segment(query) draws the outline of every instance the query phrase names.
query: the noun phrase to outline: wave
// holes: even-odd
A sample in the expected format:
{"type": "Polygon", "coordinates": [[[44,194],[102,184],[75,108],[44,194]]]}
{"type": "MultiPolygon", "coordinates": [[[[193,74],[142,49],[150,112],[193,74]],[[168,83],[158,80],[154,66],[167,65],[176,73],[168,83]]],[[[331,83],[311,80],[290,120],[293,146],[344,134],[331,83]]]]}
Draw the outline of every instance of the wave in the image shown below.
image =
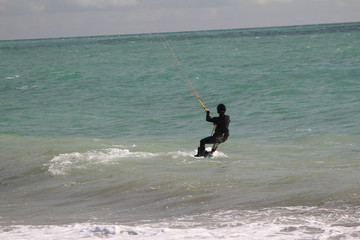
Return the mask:
{"type": "MultiPolygon", "coordinates": [[[[60,154],[52,158],[49,162],[44,164],[44,165],[52,175],[64,175],[70,172],[75,169],[87,169],[101,165],[116,165],[123,159],[127,160],[146,159],[150,160],[155,158],[159,159],[160,158],[174,159],[182,157],[192,157],[196,154],[196,150],[190,151],[164,152],[160,153],[145,152],[139,151],[123,148],[117,148],[113,147],[109,148],[97,150],[91,150],[83,153],[77,152],[60,154]]],[[[227,155],[221,152],[217,152],[213,155],[216,157],[227,157],[227,155]]],[[[133,147],[137,147],[134,144],[133,147]]]]}
{"type": "Polygon", "coordinates": [[[249,211],[270,208],[297,206],[311,206],[320,207],[326,204],[339,202],[357,207],[359,202],[358,172],[360,168],[358,157],[359,138],[355,136],[340,136],[327,134],[305,138],[290,142],[265,142],[234,139],[230,139],[222,146],[214,159],[194,158],[196,142],[187,140],[148,140],[128,141],[89,139],[54,139],[27,137],[2,136],[0,150],[3,157],[0,163],[0,189],[3,193],[0,197],[2,211],[0,220],[6,222],[47,224],[47,222],[62,223],[87,222],[92,219],[102,222],[123,222],[165,218],[219,210],[249,211]]]}
{"type": "Polygon", "coordinates": [[[333,206],[317,207],[295,206],[297,207],[286,207],[266,208],[258,210],[248,210],[236,211],[232,210],[218,211],[210,211],[199,214],[157,220],[134,222],[126,224],[96,223],[78,223],[66,225],[16,225],[0,227],[0,237],[4,240],[26,240],[35,238],[39,240],[52,238],[57,239],[78,239],[82,238],[93,239],[144,239],[201,239],[205,240],[212,239],[260,239],[269,240],[282,239],[286,240],[295,239],[358,239],[360,235],[360,223],[358,215],[360,209],[349,206],[344,206],[337,208],[333,206]]]}
{"type": "Polygon", "coordinates": [[[84,169],[91,166],[95,165],[104,164],[113,164],[120,159],[125,158],[149,158],[159,155],[154,153],[144,152],[132,152],[128,149],[108,148],[109,149],[97,150],[93,150],[83,153],[76,152],[70,153],[61,154],[51,159],[48,163],[44,164],[45,167],[48,167],[49,172],[54,175],[64,175],[73,169],[84,169]]]}

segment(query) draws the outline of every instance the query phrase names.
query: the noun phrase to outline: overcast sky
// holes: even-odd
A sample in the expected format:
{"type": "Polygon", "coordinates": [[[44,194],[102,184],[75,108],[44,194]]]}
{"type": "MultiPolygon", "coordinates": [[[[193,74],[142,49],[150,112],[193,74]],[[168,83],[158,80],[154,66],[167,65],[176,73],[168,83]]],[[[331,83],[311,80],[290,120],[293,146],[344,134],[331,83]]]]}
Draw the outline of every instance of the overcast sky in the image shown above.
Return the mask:
{"type": "Polygon", "coordinates": [[[360,0],[0,0],[0,40],[81,36],[111,35],[155,32],[159,29],[164,32],[171,32],[196,30],[224,29],[313,24],[347,22],[360,22],[360,0]]]}

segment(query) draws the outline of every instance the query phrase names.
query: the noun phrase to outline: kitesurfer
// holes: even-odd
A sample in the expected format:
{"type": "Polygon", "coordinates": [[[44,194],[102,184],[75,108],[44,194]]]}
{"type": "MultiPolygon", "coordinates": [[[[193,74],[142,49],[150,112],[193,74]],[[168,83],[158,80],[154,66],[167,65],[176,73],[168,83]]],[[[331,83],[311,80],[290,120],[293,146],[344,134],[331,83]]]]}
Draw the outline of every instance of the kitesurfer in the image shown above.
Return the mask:
{"type": "Polygon", "coordinates": [[[213,135],[202,139],[200,142],[200,147],[198,148],[198,152],[195,156],[195,157],[199,157],[204,156],[204,157],[213,156],[213,154],[216,150],[219,144],[225,142],[227,139],[229,135],[229,130],[230,116],[226,115],[225,116],[226,108],[224,104],[219,104],[217,107],[217,113],[220,115],[217,117],[212,117],[210,116],[210,112],[207,108],[206,111],[206,121],[211,122],[215,125],[215,131],[213,135]],[[213,144],[211,152],[209,152],[205,151],[205,144],[213,144]]]}

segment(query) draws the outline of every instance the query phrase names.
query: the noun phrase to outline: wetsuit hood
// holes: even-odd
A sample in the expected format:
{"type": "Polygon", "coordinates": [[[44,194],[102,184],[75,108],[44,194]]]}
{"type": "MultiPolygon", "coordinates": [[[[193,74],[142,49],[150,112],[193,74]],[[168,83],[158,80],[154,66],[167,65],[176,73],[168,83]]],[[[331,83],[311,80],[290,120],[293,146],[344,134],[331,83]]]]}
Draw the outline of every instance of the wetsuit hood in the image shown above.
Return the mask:
{"type": "Polygon", "coordinates": [[[227,112],[226,111],[226,106],[223,104],[219,104],[217,107],[217,111],[219,114],[227,112]]]}

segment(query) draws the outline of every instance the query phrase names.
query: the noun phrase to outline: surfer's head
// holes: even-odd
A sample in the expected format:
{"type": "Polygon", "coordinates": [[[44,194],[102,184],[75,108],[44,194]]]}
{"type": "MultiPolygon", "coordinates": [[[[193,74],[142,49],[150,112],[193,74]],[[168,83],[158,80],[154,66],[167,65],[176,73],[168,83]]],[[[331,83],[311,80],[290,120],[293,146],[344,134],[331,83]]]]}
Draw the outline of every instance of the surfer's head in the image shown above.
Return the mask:
{"type": "Polygon", "coordinates": [[[225,113],[226,112],[226,108],[224,104],[219,104],[217,107],[217,111],[220,115],[220,113],[225,113]]]}

